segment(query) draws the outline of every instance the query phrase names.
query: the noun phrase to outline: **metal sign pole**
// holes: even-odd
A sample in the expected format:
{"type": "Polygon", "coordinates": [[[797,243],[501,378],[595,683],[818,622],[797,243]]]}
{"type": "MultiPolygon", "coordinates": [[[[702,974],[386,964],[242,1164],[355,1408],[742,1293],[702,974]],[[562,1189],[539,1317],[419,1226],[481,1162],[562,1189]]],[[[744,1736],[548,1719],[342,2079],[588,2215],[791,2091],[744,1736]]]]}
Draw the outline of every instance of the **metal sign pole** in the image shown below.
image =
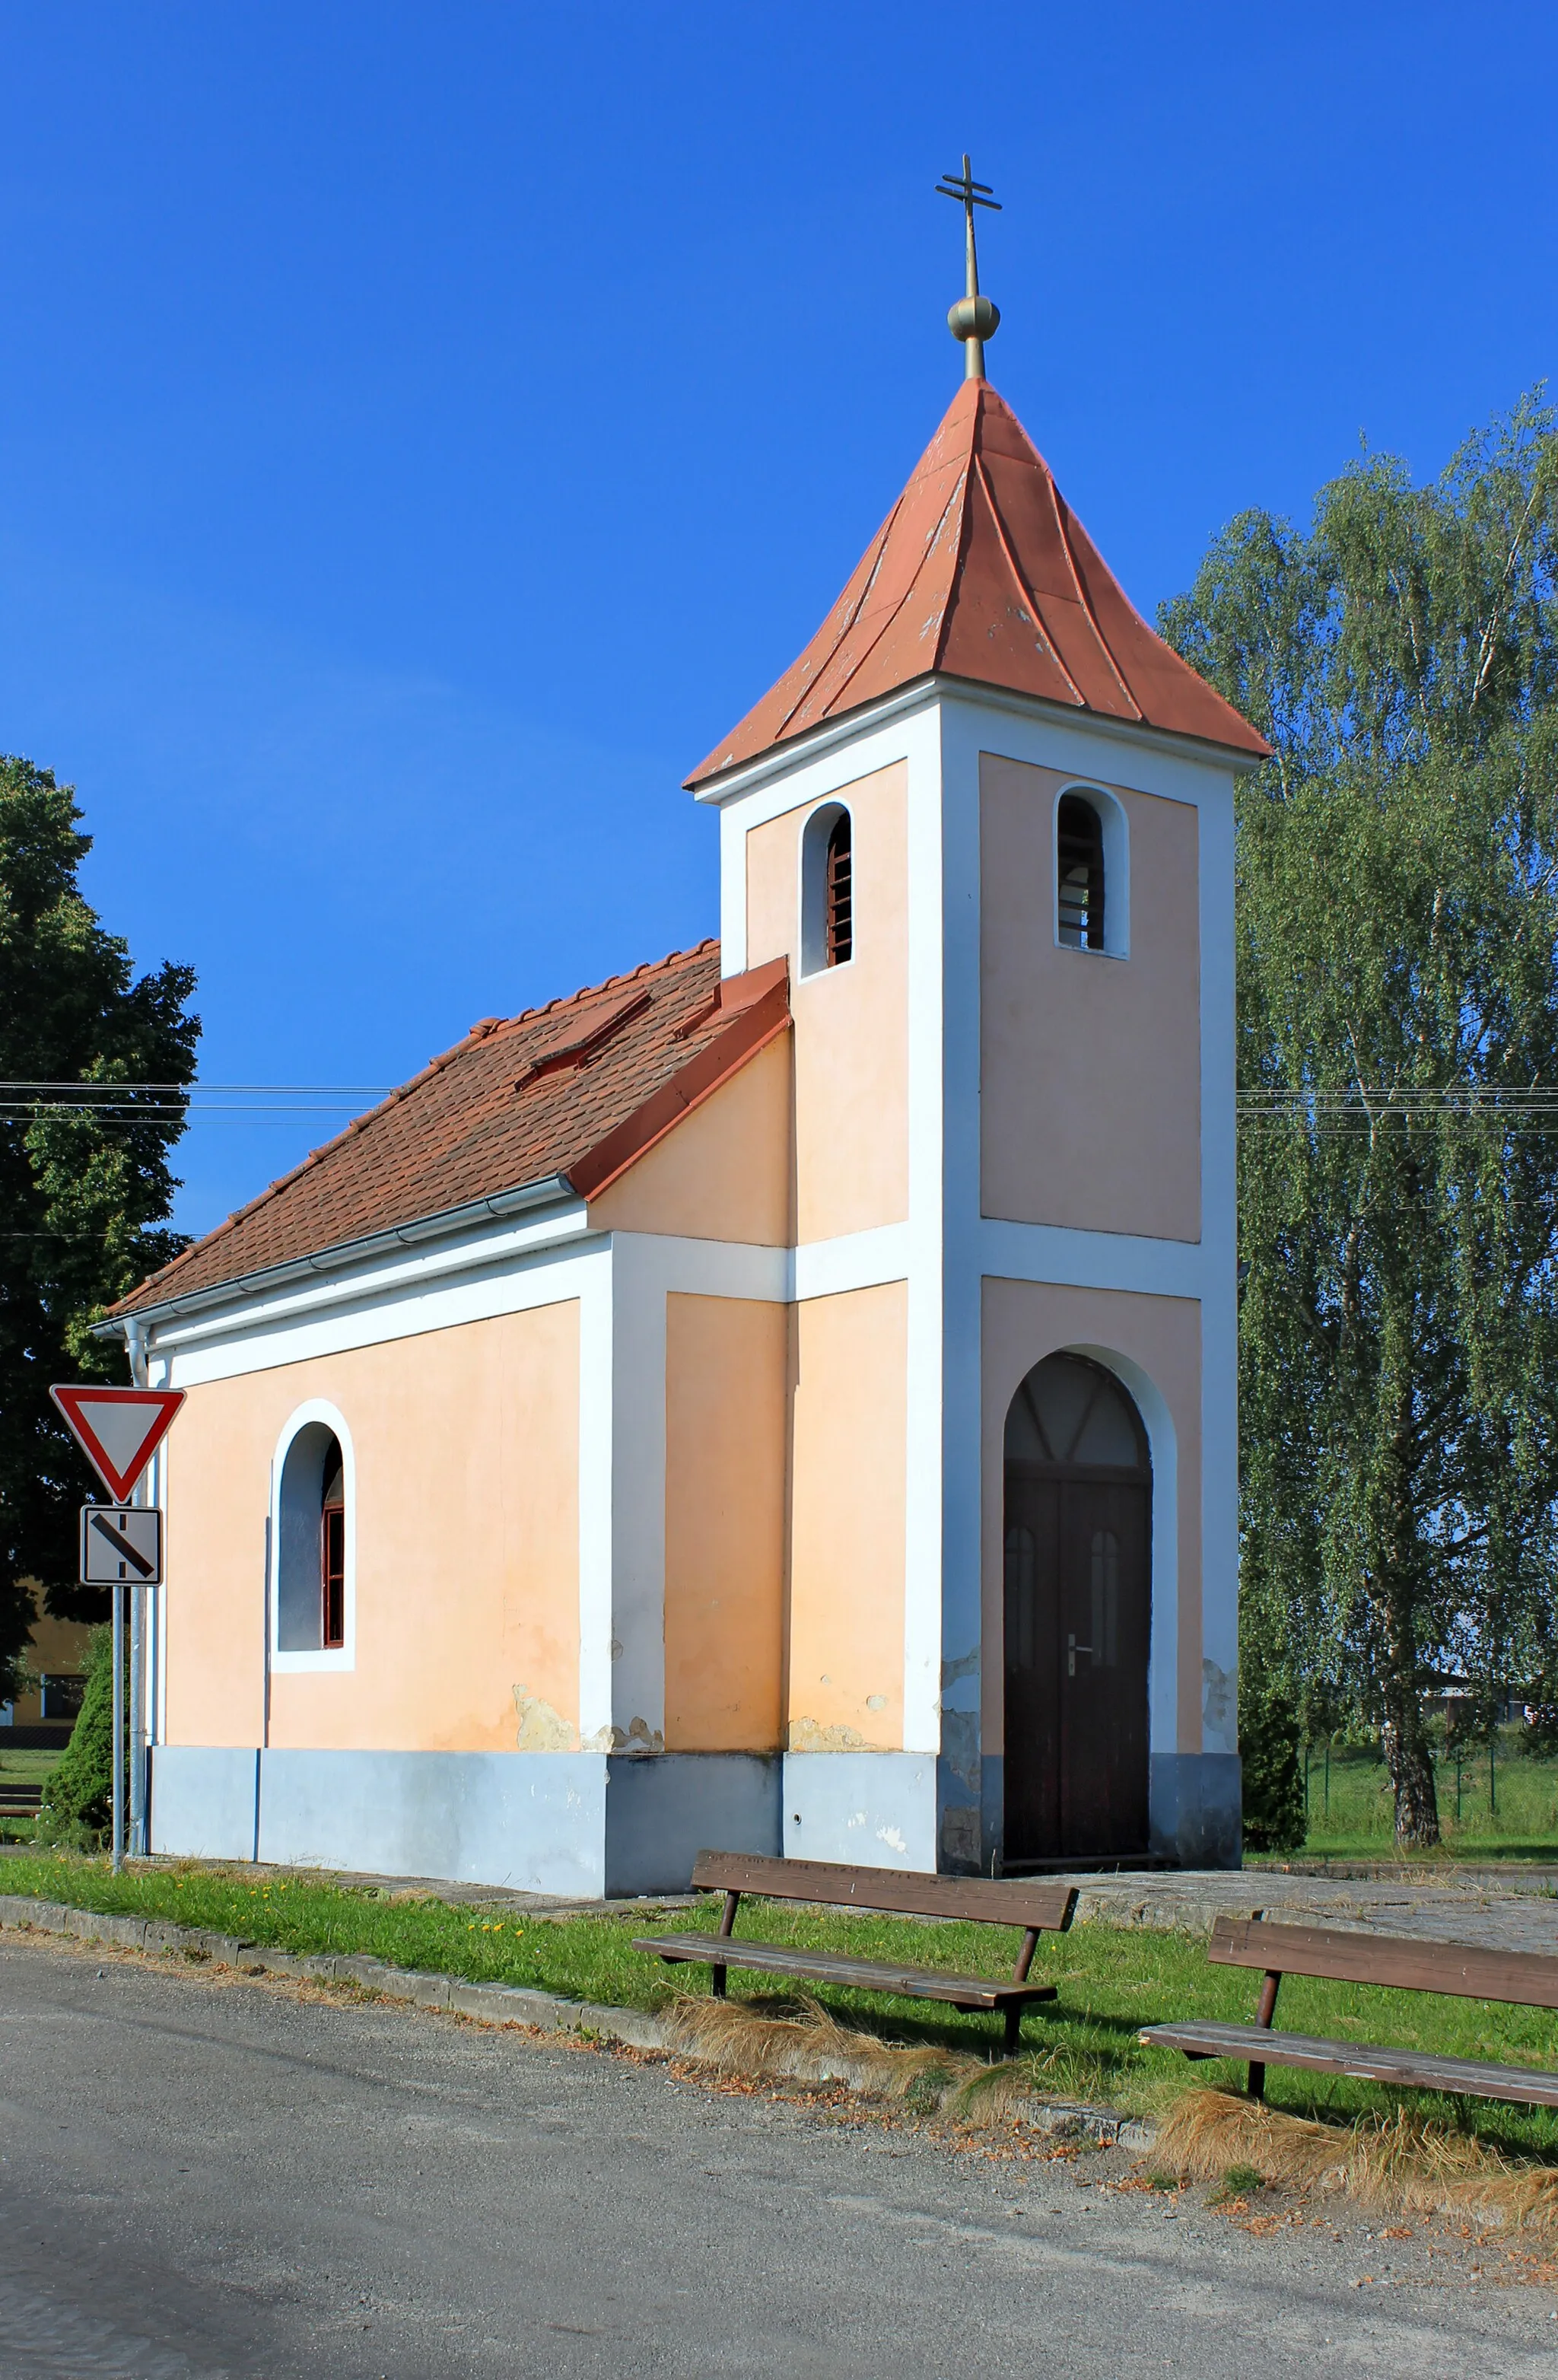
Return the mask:
{"type": "Polygon", "coordinates": [[[123,1871],[125,1844],[125,1769],[124,1587],[116,1584],[113,1587],[113,1755],[114,1762],[112,1790],[112,1869],[116,1876],[123,1871]]]}
{"type": "MultiPolygon", "coordinates": [[[[139,1585],[130,1587],[129,1738],[129,1856],[142,1858],[148,1850],[146,1819],[147,1780],[145,1690],[145,1644],[148,1598],[139,1585]]],[[[142,1334],[133,1331],[127,1334],[127,1349],[133,1384],[143,1390],[150,1385],[142,1334]]],[[[146,1471],[142,1472],[127,1500],[142,1508],[150,1501],[146,1471]]]]}
{"type": "MultiPolygon", "coordinates": [[[[128,1586],[130,1635],[129,1653],[129,1731],[128,1856],[139,1858],[145,1854],[146,1761],[145,1757],[144,1662],[146,1597],[139,1584],[128,1586]]],[[[148,1502],[144,1473],[133,1494],[134,1504],[143,1507],[148,1502]]]]}
{"type": "Polygon", "coordinates": [[[128,1834],[127,1855],[139,1858],[144,1854],[145,1778],[144,1662],[145,1597],[143,1589],[138,1585],[126,1588],[130,1598],[129,1614],[128,1834]]]}

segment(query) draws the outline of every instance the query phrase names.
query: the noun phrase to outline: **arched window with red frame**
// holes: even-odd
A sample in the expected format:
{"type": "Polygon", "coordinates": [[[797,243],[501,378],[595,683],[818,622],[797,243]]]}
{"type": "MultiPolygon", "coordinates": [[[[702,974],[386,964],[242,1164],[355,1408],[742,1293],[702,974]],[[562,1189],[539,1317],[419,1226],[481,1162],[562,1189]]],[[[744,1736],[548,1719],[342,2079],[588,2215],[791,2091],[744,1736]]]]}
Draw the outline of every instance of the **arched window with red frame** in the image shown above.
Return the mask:
{"type": "Polygon", "coordinates": [[[338,1442],[331,1439],[333,1454],[327,1456],[322,1491],[320,1536],[320,1649],[339,1649],[344,1645],[345,1598],[345,1517],[344,1463],[338,1442]]]}
{"type": "Polygon", "coordinates": [[[349,1446],[344,1430],[332,1427],[332,1409],[315,1407],[299,1415],[280,1445],[272,1554],[273,1643],[277,1658],[285,1662],[332,1656],[331,1666],[350,1665],[354,1633],[351,1568],[353,1541],[348,1512],[352,1477],[349,1446]]]}

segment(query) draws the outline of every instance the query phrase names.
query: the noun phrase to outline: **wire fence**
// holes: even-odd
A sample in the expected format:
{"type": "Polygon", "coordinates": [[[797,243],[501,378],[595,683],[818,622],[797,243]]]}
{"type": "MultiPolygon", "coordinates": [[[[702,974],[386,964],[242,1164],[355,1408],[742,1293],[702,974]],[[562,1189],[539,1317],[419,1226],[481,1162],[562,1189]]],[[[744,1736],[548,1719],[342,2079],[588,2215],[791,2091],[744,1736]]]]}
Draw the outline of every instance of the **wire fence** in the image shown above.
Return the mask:
{"type": "MultiPolygon", "coordinates": [[[[1558,1756],[1530,1750],[1515,1730],[1495,1732],[1484,1741],[1435,1746],[1432,1754],[1436,1799],[1442,1830],[1450,1841],[1456,1837],[1495,1847],[1558,1848],[1558,1756]]],[[[1313,1846],[1387,1844],[1394,1840],[1393,1793],[1383,1750],[1376,1744],[1343,1744],[1324,1739],[1304,1745],[1302,1756],[1308,1840],[1313,1846]]]]}

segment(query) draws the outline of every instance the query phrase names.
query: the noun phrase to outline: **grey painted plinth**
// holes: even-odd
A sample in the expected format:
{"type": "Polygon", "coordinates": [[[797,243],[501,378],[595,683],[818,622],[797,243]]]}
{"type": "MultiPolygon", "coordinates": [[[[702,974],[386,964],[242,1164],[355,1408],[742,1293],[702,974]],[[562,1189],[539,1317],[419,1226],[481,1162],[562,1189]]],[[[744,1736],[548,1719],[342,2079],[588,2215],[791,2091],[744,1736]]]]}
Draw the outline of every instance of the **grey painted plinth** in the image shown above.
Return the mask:
{"type": "Polygon", "coordinates": [[[260,1752],[255,1747],[157,1746],[151,1753],[152,1785],[149,1842],[152,1852],[227,1861],[252,1861],[257,1857],[260,1752]]]}
{"type": "Polygon", "coordinates": [[[605,1891],[611,1897],[685,1890],[697,1852],[703,1849],[779,1855],[781,1850],[780,1755],[731,1753],[669,1753],[656,1755],[610,1755],[608,1764],[605,1814],[605,1891]]]}
{"type": "Polygon", "coordinates": [[[699,1849],[779,1853],[781,1848],[781,1764],[779,1755],[708,1754],[625,1755],[356,1751],[162,1745],[152,1755],[151,1849],[158,1853],[439,1878],[584,1900],[685,1889],[699,1849]]]}
{"type": "Polygon", "coordinates": [[[357,1872],[430,1876],[568,1897],[599,1898],[605,1889],[606,1759],[600,1755],[353,1751],[160,1745],[152,1755],[151,1846],[155,1852],[322,1866],[357,1872]]]}
{"type": "Polygon", "coordinates": [[[596,1754],[325,1751],[269,1749],[262,1758],[260,1857],[277,1864],[313,1864],[510,1886],[516,1889],[584,1897],[601,1893],[605,1760],[596,1754]]]}
{"type": "Polygon", "coordinates": [[[896,1752],[788,1752],[784,1756],[783,1855],[851,1864],[932,1872],[936,1869],[936,1758],[934,1755],[896,1752]]]}
{"type": "Polygon", "coordinates": [[[1151,1850],[1186,1868],[1237,1868],[1242,1864],[1241,1801],[1241,1764],[1237,1754],[1153,1754],[1151,1760],[1150,1807],[1151,1850]]]}

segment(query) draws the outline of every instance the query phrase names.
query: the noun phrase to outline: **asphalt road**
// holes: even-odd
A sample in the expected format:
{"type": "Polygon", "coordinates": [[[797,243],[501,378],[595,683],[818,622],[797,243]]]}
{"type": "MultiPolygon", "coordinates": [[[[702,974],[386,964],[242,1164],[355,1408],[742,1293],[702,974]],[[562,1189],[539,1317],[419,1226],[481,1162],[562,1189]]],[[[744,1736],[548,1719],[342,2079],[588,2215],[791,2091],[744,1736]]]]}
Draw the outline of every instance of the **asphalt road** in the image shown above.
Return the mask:
{"type": "Polygon", "coordinates": [[[1558,2335],[1551,2292],[1473,2281],[1469,2251],[1431,2260],[1423,2244],[1309,2226],[1257,2240],[1209,2210],[1099,2190],[1121,2156],[1012,2166],[767,2096],[723,2095],[653,2066],[376,2004],[332,2005],[286,1987],[159,1972],[149,1963],[24,1942],[0,1946],[0,2371],[7,2380],[191,2380],[191,2375],[465,2380],[466,2375],[782,2375],[782,2380],[978,2380],[978,2375],[1291,2374],[1555,2374],[1558,2335]]]}

